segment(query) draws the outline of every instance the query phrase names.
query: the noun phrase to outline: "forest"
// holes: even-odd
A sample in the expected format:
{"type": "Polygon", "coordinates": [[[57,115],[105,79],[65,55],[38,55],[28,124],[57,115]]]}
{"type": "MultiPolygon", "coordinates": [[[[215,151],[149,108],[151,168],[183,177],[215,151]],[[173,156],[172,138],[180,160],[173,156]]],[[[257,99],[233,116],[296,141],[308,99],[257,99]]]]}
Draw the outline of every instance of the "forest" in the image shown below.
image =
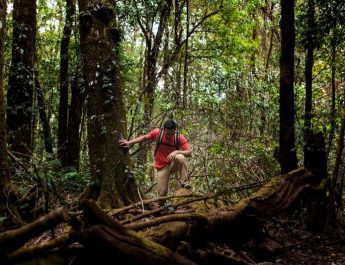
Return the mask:
{"type": "Polygon", "coordinates": [[[295,264],[345,264],[345,219],[344,198],[345,162],[343,157],[345,126],[345,2],[340,0],[50,0],[0,0],[0,264],[18,265],[47,264],[112,264],[121,260],[129,264],[200,264],[204,265],[295,264]],[[179,174],[172,174],[168,180],[169,190],[166,196],[157,194],[157,171],[153,166],[157,143],[144,140],[126,148],[119,143],[144,136],[170,119],[177,121],[179,134],[187,139],[193,156],[186,158],[190,188],[181,187],[179,174]]]}

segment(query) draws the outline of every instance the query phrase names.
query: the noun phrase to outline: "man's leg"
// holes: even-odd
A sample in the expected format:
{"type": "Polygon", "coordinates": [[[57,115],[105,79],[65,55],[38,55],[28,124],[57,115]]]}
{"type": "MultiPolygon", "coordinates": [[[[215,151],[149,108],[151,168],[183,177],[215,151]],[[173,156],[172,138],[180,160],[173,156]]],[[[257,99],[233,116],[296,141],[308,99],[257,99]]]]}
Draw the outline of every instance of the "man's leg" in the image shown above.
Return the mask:
{"type": "MultiPolygon", "coordinates": [[[[157,185],[158,193],[160,197],[166,196],[168,193],[168,185],[170,176],[170,172],[171,164],[167,165],[164,168],[157,170],[157,185]]],[[[159,203],[160,207],[164,207],[163,214],[166,214],[174,212],[174,208],[165,200],[160,200],[159,203]]]]}
{"type": "Polygon", "coordinates": [[[168,185],[170,173],[170,165],[168,165],[161,169],[158,169],[157,172],[157,185],[158,195],[161,197],[166,196],[168,192],[168,185]]]}
{"type": "Polygon", "coordinates": [[[176,155],[174,160],[171,165],[170,173],[174,173],[177,172],[179,176],[181,182],[183,187],[183,184],[189,183],[188,172],[185,155],[179,154],[177,155],[176,155]]]}

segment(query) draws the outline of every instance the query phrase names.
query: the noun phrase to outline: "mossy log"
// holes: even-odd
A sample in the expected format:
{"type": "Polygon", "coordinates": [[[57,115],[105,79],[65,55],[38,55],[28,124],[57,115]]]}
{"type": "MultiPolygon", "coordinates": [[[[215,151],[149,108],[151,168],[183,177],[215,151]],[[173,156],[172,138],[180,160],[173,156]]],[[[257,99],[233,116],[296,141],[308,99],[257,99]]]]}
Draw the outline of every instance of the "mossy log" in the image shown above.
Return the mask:
{"type": "Polygon", "coordinates": [[[141,237],[136,233],[126,228],[112,219],[107,215],[92,201],[85,201],[83,204],[86,229],[82,230],[82,238],[81,242],[87,251],[76,260],[76,264],[83,264],[87,261],[93,260],[98,263],[103,264],[113,264],[114,260],[117,259],[126,260],[126,264],[136,264],[159,265],[176,264],[193,265],[195,263],[163,246],[152,241],[141,237]]]}
{"type": "MultiPolygon", "coordinates": [[[[262,229],[262,220],[286,212],[292,211],[303,200],[307,201],[311,197],[316,200],[319,204],[323,204],[323,199],[325,195],[325,182],[321,182],[311,173],[302,167],[285,175],[275,177],[262,188],[247,198],[242,199],[239,203],[226,207],[218,209],[214,209],[207,212],[188,214],[176,214],[169,217],[170,222],[166,222],[168,217],[161,217],[156,220],[148,222],[145,226],[139,223],[130,224],[126,225],[134,229],[138,227],[148,227],[151,223],[156,226],[160,218],[162,223],[159,227],[155,227],[142,233],[142,235],[154,241],[167,246],[172,249],[176,249],[181,241],[192,241],[196,242],[217,241],[224,241],[233,245],[239,246],[251,239],[256,238],[267,238],[259,233],[262,229]]],[[[315,220],[314,226],[324,222],[318,216],[315,220]]],[[[325,215],[321,211],[320,215],[325,215]]]]}

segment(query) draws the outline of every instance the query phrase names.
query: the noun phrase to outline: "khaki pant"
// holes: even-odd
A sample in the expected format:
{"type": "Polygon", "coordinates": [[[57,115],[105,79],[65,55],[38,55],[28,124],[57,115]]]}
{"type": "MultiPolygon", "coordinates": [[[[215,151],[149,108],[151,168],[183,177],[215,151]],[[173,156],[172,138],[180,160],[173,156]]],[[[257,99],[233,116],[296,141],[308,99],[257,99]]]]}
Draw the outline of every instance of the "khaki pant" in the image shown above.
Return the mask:
{"type": "Polygon", "coordinates": [[[157,170],[157,187],[159,196],[166,196],[168,192],[168,184],[170,175],[177,172],[182,183],[186,181],[188,181],[188,174],[187,170],[186,159],[184,155],[180,154],[178,154],[172,162],[172,163],[168,165],[161,169],[157,170]]]}

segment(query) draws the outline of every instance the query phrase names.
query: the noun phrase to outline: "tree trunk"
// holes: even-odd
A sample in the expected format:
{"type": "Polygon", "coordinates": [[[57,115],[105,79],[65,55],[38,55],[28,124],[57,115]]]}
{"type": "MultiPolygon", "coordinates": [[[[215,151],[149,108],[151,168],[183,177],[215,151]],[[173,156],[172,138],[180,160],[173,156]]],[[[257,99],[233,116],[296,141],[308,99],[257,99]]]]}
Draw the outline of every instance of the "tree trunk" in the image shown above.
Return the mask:
{"type": "Polygon", "coordinates": [[[295,37],[294,14],[294,1],[290,0],[281,0],[281,45],[280,68],[280,108],[279,112],[280,116],[280,157],[281,173],[284,174],[297,167],[297,161],[295,143],[295,136],[294,115],[295,111],[294,102],[294,57],[295,37]]]}
{"type": "MultiPolygon", "coordinates": [[[[7,194],[6,189],[10,178],[9,173],[9,169],[7,149],[7,137],[6,128],[5,113],[3,83],[3,78],[4,56],[4,39],[5,33],[6,19],[7,5],[6,0],[0,0],[0,23],[1,21],[0,30],[0,215],[4,216],[7,208],[6,203],[6,199],[5,194],[7,194]]],[[[2,226],[0,222],[0,231],[2,226]]]]}
{"type": "MultiPolygon", "coordinates": [[[[144,28],[140,22],[141,29],[145,35],[146,41],[145,65],[146,69],[144,70],[145,76],[143,99],[144,111],[143,123],[144,123],[143,129],[143,133],[145,133],[149,130],[151,123],[154,107],[155,89],[157,81],[157,63],[158,57],[160,53],[160,48],[163,36],[164,31],[167,25],[173,3],[172,4],[172,0],[168,0],[164,5],[161,10],[158,26],[156,35],[152,34],[153,29],[149,28],[144,28]]],[[[141,150],[140,155],[140,160],[141,164],[145,167],[147,160],[147,149],[144,145],[140,145],[141,150]]]]}
{"type": "MultiPolygon", "coordinates": [[[[188,82],[188,67],[189,59],[188,54],[189,44],[188,42],[189,38],[186,38],[185,48],[184,61],[184,65],[183,78],[184,76],[183,83],[183,94],[182,105],[183,109],[186,109],[187,108],[188,90],[188,86],[187,88],[188,82]]],[[[186,36],[189,36],[189,20],[190,16],[189,11],[189,0],[186,0],[186,36]]]]}
{"type": "Polygon", "coordinates": [[[36,29],[36,1],[28,1],[14,0],[13,7],[13,34],[12,61],[9,76],[9,82],[7,94],[7,116],[8,138],[11,150],[26,155],[31,155],[32,143],[32,119],[33,97],[33,88],[34,84],[33,73],[35,49],[36,29]]]}
{"type": "Polygon", "coordinates": [[[331,151],[336,125],[336,97],[336,77],[335,79],[336,73],[336,42],[335,37],[336,39],[336,35],[333,31],[332,42],[331,40],[332,52],[332,59],[331,64],[332,68],[331,91],[331,98],[330,127],[329,140],[328,138],[327,157],[331,151]]]}
{"type": "Polygon", "coordinates": [[[71,96],[71,101],[69,109],[68,124],[68,143],[66,148],[67,166],[75,168],[77,170],[79,170],[80,154],[80,137],[81,119],[83,110],[84,94],[81,89],[81,85],[79,80],[80,78],[79,71],[77,70],[73,81],[71,84],[72,95],[71,96]]]}
{"type": "Polygon", "coordinates": [[[37,97],[39,114],[42,126],[44,141],[46,153],[53,154],[53,147],[51,134],[51,130],[49,121],[46,110],[46,103],[44,98],[44,94],[39,81],[39,73],[37,69],[34,70],[35,78],[34,76],[35,82],[35,86],[37,97]]]}
{"type": "Polygon", "coordinates": [[[81,14],[80,18],[81,44],[84,68],[84,79],[86,83],[87,99],[88,125],[88,142],[91,171],[91,175],[95,182],[99,182],[100,192],[98,200],[101,207],[110,208],[118,207],[139,200],[139,196],[131,168],[128,152],[123,150],[118,143],[121,136],[125,136],[126,128],[126,119],[122,93],[122,82],[120,74],[120,67],[118,49],[120,38],[119,31],[115,26],[115,16],[114,9],[110,8],[113,2],[92,0],[94,1],[79,0],[81,14]]]}
{"type": "MultiPolygon", "coordinates": [[[[340,166],[342,163],[342,159],[344,146],[345,126],[345,106],[344,104],[343,111],[343,115],[337,143],[336,158],[330,181],[329,197],[328,210],[327,221],[327,225],[330,229],[332,226],[333,228],[336,223],[336,196],[337,190],[336,190],[339,172],[340,166]]],[[[344,88],[344,94],[343,94],[345,97],[345,90],[344,88]]]]}
{"type": "Polygon", "coordinates": [[[73,24],[73,18],[75,11],[74,0],[66,0],[66,16],[62,39],[61,41],[60,56],[60,100],[59,105],[58,128],[58,156],[61,163],[64,168],[69,165],[66,151],[68,143],[68,99],[69,91],[68,93],[69,81],[68,68],[69,56],[69,52],[68,54],[71,32],[73,24]]]}
{"type": "Polygon", "coordinates": [[[311,159],[307,157],[310,152],[307,150],[313,147],[308,145],[308,138],[311,133],[312,121],[312,84],[313,78],[312,74],[314,61],[314,36],[313,36],[315,25],[315,7],[314,0],[308,0],[307,28],[308,26],[307,33],[306,56],[305,68],[305,72],[306,94],[305,101],[304,136],[304,164],[311,159]]]}

